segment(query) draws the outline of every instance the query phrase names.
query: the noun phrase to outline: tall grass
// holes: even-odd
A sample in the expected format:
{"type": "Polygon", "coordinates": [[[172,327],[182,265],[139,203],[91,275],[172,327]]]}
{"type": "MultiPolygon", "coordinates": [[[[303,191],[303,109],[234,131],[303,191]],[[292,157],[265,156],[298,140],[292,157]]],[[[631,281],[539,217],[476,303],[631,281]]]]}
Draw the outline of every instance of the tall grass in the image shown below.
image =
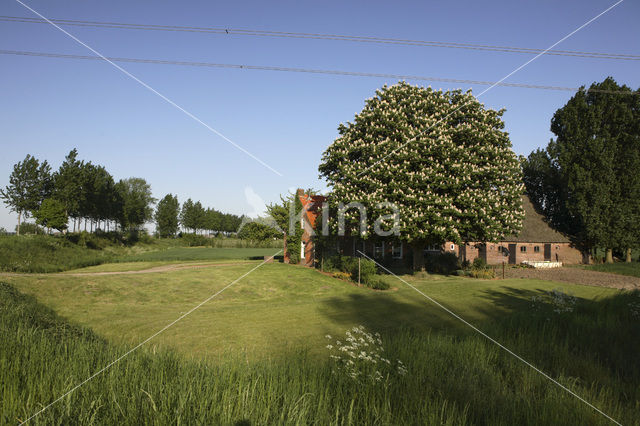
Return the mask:
{"type": "MultiPolygon", "coordinates": [[[[403,376],[387,376],[381,384],[359,383],[341,374],[335,374],[328,358],[316,359],[304,350],[287,349],[269,359],[249,362],[240,354],[232,354],[215,362],[187,359],[153,346],[136,351],[35,418],[34,424],[412,424],[607,424],[607,419],[474,333],[446,335],[403,329],[383,337],[387,357],[404,361],[409,372],[403,376]]],[[[521,354],[623,424],[637,424],[640,417],[637,358],[639,322],[623,308],[640,297],[626,293],[604,301],[580,305],[574,319],[553,317],[553,311],[545,308],[483,323],[483,329],[521,354]]],[[[70,325],[47,308],[5,284],[0,284],[0,378],[1,424],[21,422],[124,353],[128,348],[109,344],[87,329],[70,325]]]]}
{"type": "Polygon", "coordinates": [[[104,249],[90,249],[72,242],[64,238],[41,235],[29,235],[27,236],[0,236],[0,270],[11,272],[33,272],[37,273],[56,272],[82,267],[97,265],[108,261],[115,257],[115,251],[104,249]]]}
{"type": "Polygon", "coordinates": [[[625,262],[619,262],[608,264],[600,264],[585,266],[589,269],[598,271],[638,277],[640,278],[640,261],[627,263],[625,262]]]}
{"type": "Polygon", "coordinates": [[[202,238],[206,240],[209,248],[246,249],[246,252],[229,250],[196,254],[180,248],[189,244],[181,239],[156,239],[146,236],[140,239],[128,239],[115,233],[97,235],[88,233],[77,233],[64,236],[36,235],[15,236],[11,235],[0,235],[0,271],[11,272],[40,273],[58,272],[111,262],[161,260],[200,260],[244,258],[273,254],[274,250],[265,248],[282,248],[282,241],[270,241],[259,244],[233,238],[202,238]]]}

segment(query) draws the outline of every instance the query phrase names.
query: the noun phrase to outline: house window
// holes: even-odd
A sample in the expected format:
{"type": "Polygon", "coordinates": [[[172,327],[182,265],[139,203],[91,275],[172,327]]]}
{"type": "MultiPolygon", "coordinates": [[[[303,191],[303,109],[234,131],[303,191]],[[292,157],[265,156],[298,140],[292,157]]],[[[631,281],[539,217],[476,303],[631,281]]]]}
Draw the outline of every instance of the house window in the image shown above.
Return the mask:
{"type": "Polygon", "coordinates": [[[403,252],[402,247],[402,243],[397,243],[392,245],[392,257],[395,259],[402,259],[403,252]]]}
{"type": "Polygon", "coordinates": [[[540,251],[540,247],[538,246],[534,246],[534,251],[535,253],[539,253],[540,251]]]}
{"type": "Polygon", "coordinates": [[[521,246],[520,249],[521,253],[522,251],[523,253],[527,251],[527,247],[525,246],[521,246]]]}
{"type": "Polygon", "coordinates": [[[382,258],[384,255],[384,242],[382,241],[380,242],[375,242],[374,245],[374,257],[377,258],[382,258]]]}

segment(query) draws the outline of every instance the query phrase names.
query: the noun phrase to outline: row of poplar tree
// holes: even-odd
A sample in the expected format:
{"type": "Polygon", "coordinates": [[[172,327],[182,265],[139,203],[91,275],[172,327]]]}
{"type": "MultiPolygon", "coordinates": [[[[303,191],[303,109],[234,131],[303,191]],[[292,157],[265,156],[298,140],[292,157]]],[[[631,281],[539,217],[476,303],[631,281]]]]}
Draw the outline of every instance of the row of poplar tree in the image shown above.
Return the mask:
{"type": "Polygon", "coordinates": [[[181,227],[194,233],[220,233],[229,234],[237,231],[242,221],[243,217],[228,213],[223,213],[211,208],[204,208],[200,201],[193,202],[190,198],[180,206],[177,196],[168,193],[163,199],[158,202],[155,214],[156,230],[160,237],[169,237],[175,235],[181,227]]]}
{"type": "Polygon", "coordinates": [[[105,167],[78,159],[78,153],[75,148],[67,156],[57,171],[53,171],[46,160],[42,162],[30,155],[14,166],[7,186],[0,190],[0,197],[10,209],[18,214],[18,224],[16,230],[19,235],[22,220],[33,215],[37,224],[53,229],[78,231],[109,230],[136,230],[155,218],[159,232],[164,236],[176,235],[180,225],[195,232],[202,229],[218,232],[234,232],[243,219],[237,216],[203,208],[200,202],[194,203],[190,200],[185,202],[181,211],[176,196],[169,194],[159,202],[154,213],[153,205],[157,200],[152,196],[151,187],[144,179],[134,177],[115,181],[105,167]],[[173,212],[166,207],[175,205],[173,212]]]}

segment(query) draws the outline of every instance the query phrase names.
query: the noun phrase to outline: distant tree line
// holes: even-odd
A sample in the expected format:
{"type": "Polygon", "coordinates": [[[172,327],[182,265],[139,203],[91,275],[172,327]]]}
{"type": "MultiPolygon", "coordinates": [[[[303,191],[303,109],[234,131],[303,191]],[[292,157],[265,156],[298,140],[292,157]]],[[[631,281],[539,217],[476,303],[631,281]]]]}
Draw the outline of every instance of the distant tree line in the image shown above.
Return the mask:
{"type": "Polygon", "coordinates": [[[533,152],[522,162],[525,186],[530,199],[557,229],[571,236],[575,242],[585,250],[604,249],[606,262],[612,262],[614,251],[631,262],[631,251],[640,247],[640,90],[633,90],[624,85],[619,85],[610,77],[601,82],[592,84],[589,90],[581,89],[566,105],[555,112],[551,122],[551,130],[556,136],[545,149],[539,149],[533,152]]]}
{"type": "Polygon", "coordinates": [[[168,237],[176,235],[181,228],[186,231],[196,234],[200,233],[217,234],[229,234],[237,231],[244,217],[228,213],[224,213],[212,208],[204,208],[200,201],[193,202],[191,198],[188,199],[180,206],[177,196],[168,193],[158,204],[155,215],[156,225],[156,230],[161,237],[168,237]]]}
{"type": "Polygon", "coordinates": [[[18,214],[18,223],[16,230],[19,235],[22,220],[34,216],[38,225],[61,231],[121,230],[125,231],[138,230],[146,223],[155,219],[159,235],[165,237],[176,235],[180,226],[193,232],[208,231],[219,233],[235,232],[243,219],[236,215],[222,213],[214,209],[204,209],[200,202],[193,203],[190,198],[180,207],[177,196],[169,194],[159,202],[154,214],[153,206],[156,201],[151,192],[151,187],[144,179],[135,177],[115,181],[111,174],[102,166],[79,160],[77,150],[73,149],[65,158],[59,169],[53,172],[47,160],[41,162],[29,154],[24,160],[15,164],[6,187],[0,190],[0,197],[10,210],[18,214]]]}

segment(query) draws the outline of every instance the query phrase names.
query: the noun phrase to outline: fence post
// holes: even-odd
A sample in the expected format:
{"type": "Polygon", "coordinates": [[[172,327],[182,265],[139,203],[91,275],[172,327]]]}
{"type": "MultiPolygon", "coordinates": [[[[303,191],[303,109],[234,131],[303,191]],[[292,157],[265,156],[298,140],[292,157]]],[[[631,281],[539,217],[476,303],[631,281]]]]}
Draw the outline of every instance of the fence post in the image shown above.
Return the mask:
{"type": "Polygon", "coordinates": [[[505,263],[503,259],[502,266],[502,278],[505,279],[505,263]]]}
{"type": "Polygon", "coordinates": [[[360,278],[361,262],[361,258],[359,255],[358,260],[358,283],[360,286],[360,278]]]}

